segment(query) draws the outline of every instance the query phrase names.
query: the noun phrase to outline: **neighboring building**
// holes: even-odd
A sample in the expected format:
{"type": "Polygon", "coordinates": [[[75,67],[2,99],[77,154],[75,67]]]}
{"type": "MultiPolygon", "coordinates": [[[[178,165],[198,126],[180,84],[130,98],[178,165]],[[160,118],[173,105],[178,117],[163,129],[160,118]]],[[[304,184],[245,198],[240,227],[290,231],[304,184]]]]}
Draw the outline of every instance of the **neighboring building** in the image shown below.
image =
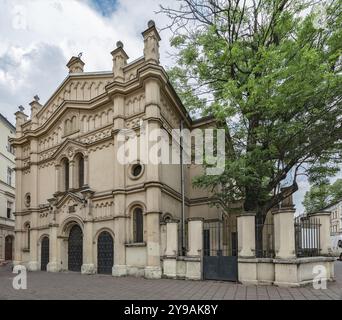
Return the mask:
{"type": "Polygon", "coordinates": [[[15,163],[13,146],[10,144],[9,139],[15,137],[15,128],[4,116],[0,114],[0,189],[0,261],[8,260],[12,260],[14,249],[14,220],[15,190],[15,163]]]}
{"type": "Polygon", "coordinates": [[[325,211],[331,212],[330,219],[330,232],[332,236],[337,235],[342,235],[342,199],[336,202],[335,202],[324,208],[325,211]]]}
{"type": "MultiPolygon", "coordinates": [[[[152,21],[143,33],[144,43],[144,56],[130,63],[120,41],[113,53],[113,72],[83,72],[84,64],[80,57],[73,57],[67,65],[70,73],[43,107],[37,97],[31,103],[31,115],[29,120],[21,108],[16,114],[16,138],[12,140],[16,151],[17,196],[16,201],[16,237],[15,264],[24,263],[31,270],[47,270],[53,272],[64,270],[82,271],[82,273],[112,273],[116,275],[143,275],[149,278],[161,277],[166,238],[164,222],[182,217],[181,165],[177,164],[163,165],[143,164],[136,162],[126,165],[121,164],[116,157],[120,149],[119,129],[131,129],[139,135],[141,120],[151,128],[164,128],[168,132],[174,128],[179,128],[182,121],[187,129],[203,128],[214,125],[213,119],[208,118],[192,121],[168,80],[166,73],[159,63],[159,35],[152,21]]],[[[222,212],[221,208],[209,206],[209,192],[192,188],[192,178],[201,173],[202,166],[188,165],[184,167],[185,189],[185,218],[221,219],[222,212]]],[[[236,255],[236,223],[223,243],[236,255]]]]}

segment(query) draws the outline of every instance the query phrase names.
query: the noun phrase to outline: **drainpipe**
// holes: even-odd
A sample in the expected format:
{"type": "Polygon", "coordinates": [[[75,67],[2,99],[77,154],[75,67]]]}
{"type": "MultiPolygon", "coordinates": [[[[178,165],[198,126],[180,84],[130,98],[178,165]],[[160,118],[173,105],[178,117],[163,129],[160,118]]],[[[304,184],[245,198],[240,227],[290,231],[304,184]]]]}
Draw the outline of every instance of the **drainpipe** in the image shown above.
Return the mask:
{"type": "Polygon", "coordinates": [[[181,176],[181,195],[182,199],[181,218],[181,239],[182,255],[184,256],[186,255],[185,240],[185,197],[184,176],[183,155],[183,131],[184,125],[183,120],[181,120],[180,125],[180,156],[181,176]]]}

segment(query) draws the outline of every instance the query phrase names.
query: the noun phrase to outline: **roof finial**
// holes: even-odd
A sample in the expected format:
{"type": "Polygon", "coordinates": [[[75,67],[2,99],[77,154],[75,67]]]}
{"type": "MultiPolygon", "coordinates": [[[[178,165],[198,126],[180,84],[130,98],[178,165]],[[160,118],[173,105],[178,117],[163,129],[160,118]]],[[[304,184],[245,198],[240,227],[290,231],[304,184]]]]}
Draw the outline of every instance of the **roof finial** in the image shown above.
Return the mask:
{"type": "Polygon", "coordinates": [[[19,111],[22,112],[26,109],[21,105],[19,106],[18,107],[19,111]]]}
{"type": "Polygon", "coordinates": [[[80,60],[83,54],[83,52],[81,52],[78,54],[78,58],[80,58],[80,60]]]}
{"type": "Polygon", "coordinates": [[[123,48],[124,46],[122,42],[121,41],[117,41],[116,46],[118,48],[123,48]]]}
{"type": "Polygon", "coordinates": [[[152,28],[151,27],[155,26],[155,24],[154,20],[149,20],[148,23],[148,28],[152,28]]]}
{"type": "Polygon", "coordinates": [[[35,94],[34,99],[36,102],[39,102],[40,98],[37,94],[36,96],[35,94]]]}

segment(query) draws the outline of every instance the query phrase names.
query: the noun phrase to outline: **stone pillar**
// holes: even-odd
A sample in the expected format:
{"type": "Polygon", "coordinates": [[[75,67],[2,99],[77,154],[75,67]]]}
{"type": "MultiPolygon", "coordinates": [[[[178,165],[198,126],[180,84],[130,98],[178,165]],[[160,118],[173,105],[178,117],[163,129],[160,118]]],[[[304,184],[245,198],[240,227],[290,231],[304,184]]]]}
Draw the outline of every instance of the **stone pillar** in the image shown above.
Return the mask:
{"type": "Polygon", "coordinates": [[[331,212],[325,211],[320,211],[309,216],[311,217],[319,220],[320,226],[320,234],[319,238],[320,242],[320,255],[325,256],[330,255],[332,250],[331,246],[330,231],[330,218],[331,212]]]}
{"type": "Polygon", "coordinates": [[[202,255],[203,247],[203,219],[201,218],[190,218],[188,221],[188,247],[187,256],[194,257],[198,257],[202,255]]]}
{"type": "Polygon", "coordinates": [[[238,239],[238,278],[240,282],[246,285],[253,285],[258,283],[257,276],[257,262],[255,258],[255,218],[256,214],[253,212],[245,212],[245,213],[237,217],[238,239]]]}
{"type": "Polygon", "coordinates": [[[272,212],[274,219],[274,229],[275,249],[276,259],[291,259],[296,257],[295,248],[295,240],[294,217],[295,209],[292,205],[288,207],[284,207],[280,209],[275,210],[272,212]]]}
{"type": "Polygon", "coordinates": [[[238,231],[238,256],[242,258],[255,258],[255,212],[249,212],[237,217],[238,231]]]}
{"type": "Polygon", "coordinates": [[[57,241],[58,241],[57,237],[57,233],[58,225],[57,226],[54,222],[50,227],[50,235],[49,239],[50,251],[50,257],[49,262],[47,266],[47,271],[50,272],[58,272],[59,270],[59,266],[57,256],[57,241]]]}
{"type": "Polygon", "coordinates": [[[178,222],[177,220],[173,220],[166,223],[166,247],[165,256],[163,262],[163,270],[164,274],[166,277],[175,278],[177,277],[177,266],[178,244],[178,222]]]}
{"type": "Polygon", "coordinates": [[[188,221],[188,249],[187,254],[185,258],[185,262],[186,268],[185,275],[186,279],[195,280],[201,280],[202,276],[202,272],[201,263],[203,255],[203,218],[189,218],[188,221]]]}

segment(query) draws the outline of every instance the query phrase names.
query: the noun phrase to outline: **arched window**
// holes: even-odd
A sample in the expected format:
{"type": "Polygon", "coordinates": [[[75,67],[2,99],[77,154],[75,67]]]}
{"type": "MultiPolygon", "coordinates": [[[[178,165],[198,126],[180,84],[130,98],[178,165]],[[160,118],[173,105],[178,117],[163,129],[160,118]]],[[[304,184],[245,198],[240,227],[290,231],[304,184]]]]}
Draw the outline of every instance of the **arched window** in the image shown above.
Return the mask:
{"type": "Polygon", "coordinates": [[[82,153],[77,153],[74,159],[75,164],[74,179],[74,186],[77,188],[82,188],[85,182],[84,179],[84,157],[82,153]]]}
{"type": "Polygon", "coordinates": [[[141,208],[135,208],[133,212],[133,241],[136,243],[140,243],[144,241],[143,238],[143,212],[141,208]]]}
{"type": "Polygon", "coordinates": [[[79,187],[82,187],[84,184],[84,159],[83,155],[80,155],[78,161],[78,183],[79,187]]]}
{"type": "Polygon", "coordinates": [[[27,250],[30,250],[30,224],[28,221],[26,224],[25,222],[24,228],[26,236],[26,240],[25,238],[26,242],[25,247],[27,250]]]}
{"type": "Polygon", "coordinates": [[[62,161],[62,183],[64,191],[67,191],[69,188],[69,160],[66,158],[65,157],[62,161]]]}

